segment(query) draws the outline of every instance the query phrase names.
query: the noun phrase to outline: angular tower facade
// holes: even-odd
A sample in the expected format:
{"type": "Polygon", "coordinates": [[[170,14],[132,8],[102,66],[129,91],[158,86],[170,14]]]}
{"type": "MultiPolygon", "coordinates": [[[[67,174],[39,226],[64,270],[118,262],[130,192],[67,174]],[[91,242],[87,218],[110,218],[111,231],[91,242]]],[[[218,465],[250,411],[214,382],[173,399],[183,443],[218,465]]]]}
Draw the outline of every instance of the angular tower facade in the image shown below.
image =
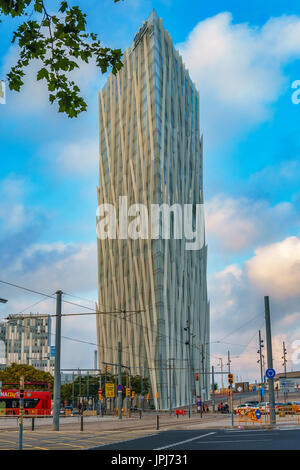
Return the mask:
{"type": "MultiPolygon", "coordinates": [[[[200,396],[207,398],[209,391],[209,310],[206,276],[207,250],[204,235],[203,197],[203,145],[199,130],[199,95],[182,61],[161,21],[154,10],[136,35],[133,44],[124,52],[124,66],[116,76],[110,75],[105,86],[99,93],[99,159],[100,182],[98,189],[98,207],[108,203],[115,208],[116,226],[106,238],[98,235],[98,312],[115,311],[117,313],[97,315],[98,362],[101,369],[103,363],[118,363],[118,342],[122,341],[122,364],[130,368],[131,374],[149,376],[155,405],[158,409],[187,405],[192,397],[200,396]],[[143,204],[150,215],[153,204],[170,208],[170,238],[149,235],[150,220],[147,234],[141,230],[139,237],[129,237],[125,229],[138,209],[134,204],[143,204]],[[196,214],[196,206],[201,207],[201,229],[204,242],[199,249],[187,249],[187,239],[175,236],[175,206],[182,208],[188,204],[192,207],[192,215],[196,214]],[[125,213],[129,214],[128,219],[123,218],[125,213]],[[199,373],[199,380],[194,379],[199,373]]],[[[97,227],[103,218],[97,216],[97,227]]]]}

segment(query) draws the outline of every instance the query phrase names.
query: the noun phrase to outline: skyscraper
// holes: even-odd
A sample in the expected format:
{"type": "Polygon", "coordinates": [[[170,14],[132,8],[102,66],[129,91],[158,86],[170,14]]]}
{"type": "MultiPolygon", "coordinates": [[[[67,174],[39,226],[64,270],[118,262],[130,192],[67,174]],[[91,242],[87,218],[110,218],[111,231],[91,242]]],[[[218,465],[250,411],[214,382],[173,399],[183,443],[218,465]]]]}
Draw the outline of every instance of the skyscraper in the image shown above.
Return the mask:
{"type": "Polygon", "coordinates": [[[1,351],[0,362],[5,363],[7,367],[14,363],[31,365],[41,370],[48,372],[53,373],[54,363],[51,353],[51,318],[49,315],[41,316],[38,314],[32,314],[28,315],[8,315],[8,321],[0,323],[0,333],[1,351]]]}
{"type": "MultiPolygon", "coordinates": [[[[98,190],[98,208],[108,204],[115,209],[116,223],[106,238],[98,235],[98,308],[100,312],[116,310],[116,314],[97,315],[98,360],[100,369],[103,362],[118,363],[118,342],[122,341],[122,364],[130,367],[131,374],[149,376],[155,405],[161,409],[188,404],[191,392],[193,397],[208,394],[209,350],[209,306],[207,298],[206,270],[207,250],[204,238],[203,196],[203,145],[199,130],[199,95],[185,68],[179,53],[174,48],[169,34],[164,27],[154,10],[136,35],[132,44],[125,52],[123,68],[115,75],[110,75],[105,86],[99,93],[100,184],[98,190]],[[187,249],[187,240],[182,235],[182,210],[185,204],[192,208],[189,220],[201,209],[200,227],[192,223],[193,232],[201,230],[204,243],[200,247],[187,249]],[[169,237],[149,236],[151,221],[142,230],[142,216],[142,209],[146,207],[149,215],[153,205],[161,207],[159,229],[161,234],[169,211],[169,237]],[[137,215],[134,234],[140,230],[139,236],[127,236],[132,215],[137,215]],[[194,378],[199,374],[199,382],[194,378]]],[[[103,219],[98,212],[97,227],[103,219]]]]}

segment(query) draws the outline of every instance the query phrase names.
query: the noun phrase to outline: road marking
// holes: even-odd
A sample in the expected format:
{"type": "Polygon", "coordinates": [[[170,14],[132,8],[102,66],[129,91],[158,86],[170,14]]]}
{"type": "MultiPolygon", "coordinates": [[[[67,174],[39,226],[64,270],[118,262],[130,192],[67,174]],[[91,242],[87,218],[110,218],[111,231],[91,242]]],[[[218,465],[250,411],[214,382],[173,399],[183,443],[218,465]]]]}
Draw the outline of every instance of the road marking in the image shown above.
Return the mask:
{"type": "Polygon", "coordinates": [[[280,433],[270,430],[234,430],[236,431],[230,430],[225,430],[226,433],[228,433],[230,432],[234,434],[235,433],[242,433],[240,434],[247,433],[260,433],[262,432],[267,433],[271,433],[273,435],[278,434],[280,433]]]}
{"type": "MultiPolygon", "coordinates": [[[[103,445],[105,446],[118,443],[121,444],[128,442],[131,442],[136,440],[141,439],[148,437],[156,436],[159,433],[154,433],[156,434],[150,434],[140,437],[129,439],[117,441],[109,442],[107,442],[103,445]]],[[[95,447],[91,447],[86,450],[91,450],[95,449],[95,447]]],[[[101,447],[100,445],[99,447],[101,447]]]]}
{"type": "Polygon", "coordinates": [[[70,446],[68,447],[82,448],[86,448],[83,446],[81,446],[69,444],[60,442],[59,445],[70,446]]]}
{"type": "MultiPolygon", "coordinates": [[[[245,439],[241,440],[224,440],[216,441],[218,440],[207,441],[203,441],[198,444],[207,444],[223,443],[227,443],[231,442],[232,443],[249,442],[253,442],[272,441],[271,439],[245,439]]],[[[159,449],[154,449],[157,450],[161,450],[159,449]]]]}
{"type": "Polygon", "coordinates": [[[156,450],[163,450],[171,447],[176,446],[193,441],[198,439],[202,439],[202,438],[207,436],[209,435],[216,434],[216,432],[212,432],[207,434],[195,437],[184,441],[179,441],[181,442],[174,443],[170,445],[159,448],[153,449],[156,450]]]}

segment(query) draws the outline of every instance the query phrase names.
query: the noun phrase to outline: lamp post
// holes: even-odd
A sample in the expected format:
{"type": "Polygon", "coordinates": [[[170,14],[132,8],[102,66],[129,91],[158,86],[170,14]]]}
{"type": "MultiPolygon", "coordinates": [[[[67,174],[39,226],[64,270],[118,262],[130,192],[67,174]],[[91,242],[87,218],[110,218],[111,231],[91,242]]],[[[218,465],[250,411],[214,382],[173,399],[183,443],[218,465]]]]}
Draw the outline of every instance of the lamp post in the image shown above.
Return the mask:
{"type": "Polygon", "coordinates": [[[0,298],[0,303],[2,303],[6,304],[8,301],[8,300],[0,298]]]}

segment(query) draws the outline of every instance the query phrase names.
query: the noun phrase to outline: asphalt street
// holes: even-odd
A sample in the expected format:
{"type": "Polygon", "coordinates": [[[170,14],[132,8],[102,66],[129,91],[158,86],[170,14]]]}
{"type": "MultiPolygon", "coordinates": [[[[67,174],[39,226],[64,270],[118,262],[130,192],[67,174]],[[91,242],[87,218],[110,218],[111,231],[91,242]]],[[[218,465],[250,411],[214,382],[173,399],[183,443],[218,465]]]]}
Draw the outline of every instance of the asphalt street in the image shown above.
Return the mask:
{"type": "Polygon", "coordinates": [[[130,440],[109,445],[96,447],[95,450],[112,450],[137,451],[144,450],[169,451],[173,450],[177,451],[188,450],[300,450],[300,429],[253,430],[237,430],[203,429],[200,431],[167,431],[142,438],[130,440]]]}

